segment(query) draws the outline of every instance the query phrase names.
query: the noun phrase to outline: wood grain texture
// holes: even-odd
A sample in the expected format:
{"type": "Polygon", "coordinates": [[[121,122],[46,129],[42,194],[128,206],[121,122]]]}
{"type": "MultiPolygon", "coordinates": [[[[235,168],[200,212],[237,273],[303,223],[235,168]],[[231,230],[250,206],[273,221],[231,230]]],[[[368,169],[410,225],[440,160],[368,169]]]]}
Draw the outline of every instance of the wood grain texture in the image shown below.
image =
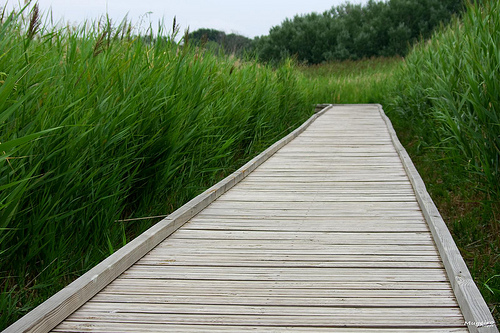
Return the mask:
{"type": "MultiPolygon", "coordinates": [[[[122,323],[118,329],[116,324],[103,322],[97,322],[74,321],[62,323],[54,332],[82,332],[121,333],[154,332],[158,333],[163,332],[195,333],[204,332],[255,332],[259,333],[286,332],[325,332],[348,333],[401,333],[401,329],[381,328],[353,327],[346,328],[340,327],[287,327],[265,326],[261,325],[257,326],[227,325],[195,325],[191,324],[179,325],[174,324],[138,323],[122,323]]],[[[468,332],[467,328],[405,328],[404,332],[413,333],[459,333],[468,332]]]]}

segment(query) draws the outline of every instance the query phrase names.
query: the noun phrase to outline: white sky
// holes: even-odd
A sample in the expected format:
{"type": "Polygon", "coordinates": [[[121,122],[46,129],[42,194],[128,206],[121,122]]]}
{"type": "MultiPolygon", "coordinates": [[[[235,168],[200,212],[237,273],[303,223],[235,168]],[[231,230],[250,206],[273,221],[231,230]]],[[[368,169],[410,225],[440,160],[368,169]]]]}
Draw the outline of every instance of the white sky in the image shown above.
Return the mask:
{"type": "MultiPolygon", "coordinates": [[[[41,11],[45,13],[52,7],[53,20],[58,22],[62,20],[75,24],[87,20],[94,20],[107,13],[116,23],[121,22],[126,14],[136,25],[142,20],[149,26],[149,22],[156,23],[159,19],[164,18],[165,25],[170,32],[174,16],[176,16],[182,32],[189,27],[191,32],[200,28],[210,28],[224,31],[228,33],[234,32],[252,38],[256,36],[267,35],[271,27],[278,25],[286,18],[292,18],[297,14],[304,14],[314,12],[322,13],[332,7],[347,2],[343,0],[255,0],[251,1],[231,0],[136,0],[38,0],[41,11]]],[[[7,4],[9,9],[14,6],[18,7],[19,0],[0,0],[1,8],[7,4]]],[[[368,0],[350,0],[351,3],[366,3],[368,0]]]]}

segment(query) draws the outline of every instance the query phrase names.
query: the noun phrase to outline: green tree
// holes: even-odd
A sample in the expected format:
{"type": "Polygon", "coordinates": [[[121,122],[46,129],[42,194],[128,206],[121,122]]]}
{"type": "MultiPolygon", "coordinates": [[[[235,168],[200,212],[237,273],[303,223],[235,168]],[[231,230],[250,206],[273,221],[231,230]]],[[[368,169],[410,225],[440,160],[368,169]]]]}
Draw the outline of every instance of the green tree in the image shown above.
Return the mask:
{"type": "Polygon", "coordinates": [[[252,40],[244,36],[233,33],[229,34],[219,30],[202,28],[190,33],[188,37],[189,42],[212,49],[216,51],[222,51],[227,54],[233,54],[242,55],[246,52],[250,52],[252,45],[252,40]]]}
{"type": "Polygon", "coordinates": [[[410,45],[420,38],[428,38],[436,27],[449,21],[453,15],[459,13],[463,8],[463,0],[390,0],[386,2],[371,0],[365,5],[346,3],[332,8],[322,14],[314,13],[296,16],[292,19],[287,19],[278,26],[273,27],[267,36],[256,39],[254,43],[258,56],[264,61],[279,61],[286,57],[293,56],[302,62],[314,64],[332,60],[357,59],[378,56],[384,56],[405,55],[410,45]]]}

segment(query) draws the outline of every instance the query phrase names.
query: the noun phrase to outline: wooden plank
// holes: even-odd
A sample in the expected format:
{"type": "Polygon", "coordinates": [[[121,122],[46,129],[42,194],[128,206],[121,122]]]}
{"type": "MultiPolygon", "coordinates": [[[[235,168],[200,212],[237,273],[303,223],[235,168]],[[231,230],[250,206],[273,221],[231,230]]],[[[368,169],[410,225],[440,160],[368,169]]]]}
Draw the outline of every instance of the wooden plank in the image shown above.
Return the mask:
{"type": "Polygon", "coordinates": [[[240,242],[238,248],[245,246],[248,248],[256,247],[260,248],[264,247],[271,248],[312,248],[310,249],[325,247],[329,247],[335,245],[351,246],[356,245],[371,245],[369,246],[379,245],[382,247],[385,245],[407,246],[412,245],[418,246],[433,245],[432,240],[410,239],[403,240],[397,237],[387,239],[381,238],[375,238],[367,239],[360,237],[356,239],[349,238],[341,239],[313,239],[315,238],[303,239],[293,238],[286,235],[277,235],[273,238],[269,239],[256,237],[252,238],[248,238],[242,241],[235,240],[230,238],[218,237],[214,236],[210,237],[199,236],[199,237],[189,235],[184,237],[180,236],[173,237],[172,240],[176,240],[180,242],[174,244],[185,243],[188,241],[190,245],[195,245],[197,241],[207,246],[205,248],[223,248],[224,245],[228,248],[235,248],[235,242],[240,242]],[[230,241],[219,245],[210,245],[210,243],[226,241],[230,241]],[[273,246],[278,241],[280,244],[273,246]]]}
{"type": "Polygon", "coordinates": [[[278,218],[304,219],[306,217],[312,219],[325,219],[329,220],[353,218],[354,219],[363,219],[371,217],[397,220],[410,219],[414,218],[417,219],[421,218],[421,214],[417,211],[396,211],[389,213],[383,211],[371,210],[367,210],[355,212],[351,212],[347,209],[342,211],[328,210],[315,211],[309,210],[276,209],[274,210],[246,210],[242,211],[235,209],[225,211],[221,209],[213,209],[207,212],[202,216],[211,217],[217,217],[221,216],[241,218],[242,217],[269,218],[271,219],[278,218]]]}
{"type": "Polygon", "coordinates": [[[304,223],[307,221],[311,226],[325,227],[338,225],[339,226],[344,225],[348,226],[351,225],[368,226],[371,224],[381,224],[379,225],[389,224],[394,226],[399,225],[404,226],[415,225],[428,227],[421,215],[419,218],[411,217],[407,218],[401,217],[402,218],[380,217],[371,217],[369,216],[353,218],[346,217],[346,218],[331,216],[323,216],[313,217],[308,215],[304,215],[297,217],[284,217],[278,216],[269,219],[258,216],[220,216],[214,217],[212,216],[200,214],[190,219],[189,223],[196,221],[202,222],[204,221],[212,223],[214,222],[229,223],[250,223],[254,224],[263,223],[267,225],[271,227],[278,224],[287,225],[300,225],[307,227],[304,223]],[[266,220],[270,222],[266,224],[266,220]]]}
{"type": "Polygon", "coordinates": [[[286,307],[293,306],[316,307],[357,307],[361,308],[378,307],[391,307],[432,308],[436,308],[438,312],[440,308],[458,308],[458,304],[453,298],[448,296],[444,297],[435,296],[425,297],[370,297],[368,294],[358,298],[348,297],[319,297],[316,295],[303,296],[298,293],[292,296],[267,295],[257,296],[251,296],[238,294],[222,296],[218,295],[192,295],[160,294],[112,293],[100,292],[87,304],[106,303],[129,303],[134,304],[138,307],[142,307],[142,303],[149,304],[181,304],[226,305],[271,306],[281,306],[286,307]]]}
{"type": "MultiPolygon", "coordinates": [[[[365,193],[368,194],[380,194],[389,195],[394,193],[398,194],[415,195],[410,185],[394,183],[384,184],[386,186],[381,186],[374,182],[364,184],[359,182],[338,182],[332,188],[314,187],[300,187],[302,188],[291,189],[291,184],[284,188],[275,188],[251,186],[248,182],[238,184],[238,188],[233,189],[230,193],[232,194],[245,193],[279,193],[288,192],[300,194],[317,194],[319,198],[324,194],[336,195],[341,194],[354,194],[352,193],[361,194],[365,193]]],[[[225,196],[229,195],[227,192],[225,196]]]]}
{"type": "Polygon", "coordinates": [[[194,262],[213,258],[215,264],[220,260],[226,260],[229,262],[244,262],[248,261],[277,262],[316,263],[314,262],[331,263],[345,263],[349,265],[357,263],[361,264],[365,263],[369,263],[374,265],[378,263],[382,264],[394,262],[397,263],[440,263],[440,257],[430,251],[424,252],[422,256],[403,253],[395,254],[376,253],[374,254],[352,253],[342,254],[327,254],[319,253],[301,254],[300,251],[283,252],[268,251],[266,250],[258,251],[226,251],[223,249],[213,249],[209,252],[204,254],[199,251],[195,251],[183,253],[180,249],[172,253],[168,252],[168,247],[149,253],[136,264],[140,264],[145,263],[141,260],[158,260],[166,262],[164,263],[179,261],[179,266],[184,263],[180,260],[192,261],[194,262]]]}
{"type": "Polygon", "coordinates": [[[355,262],[345,261],[341,262],[315,261],[310,260],[306,261],[297,261],[289,260],[285,261],[271,260],[232,260],[224,258],[220,260],[210,258],[206,259],[194,259],[182,257],[178,259],[142,259],[135,265],[162,266],[192,266],[215,267],[268,267],[291,268],[381,268],[442,268],[443,266],[440,262],[424,261],[403,261],[371,262],[355,262]]]}
{"type": "Polygon", "coordinates": [[[341,243],[334,241],[314,241],[305,239],[300,242],[297,240],[281,240],[277,242],[273,240],[262,240],[256,243],[247,242],[243,243],[237,240],[226,239],[215,241],[208,239],[192,239],[178,238],[169,240],[168,244],[159,244],[157,248],[166,248],[171,249],[172,253],[176,251],[199,251],[199,249],[206,249],[207,251],[229,249],[233,251],[239,250],[243,253],[254,251],[265,251],[269,253],[276,253],[280,251],[284,253],[291,253],[294,251],[305,251],[302,253],[332,253],[365,254],[369,253],[378,254],[397,254],[426,253],[436,254],[435,244],[407,244],[397,241],[380,244],[371,244],[366,242],[357,244],[346,242],[341,243]]]}
{"type": "Polygon", "coordinates": [[[438,282],[447,281],[447,277],[441,269],[413,268],[320,268],[290,268],[260,267],[213,267],[191,266],[156,266],[134,265],[122,274],[124,278],[145,279],[192,279],[201,280],[205,279],[212,280],[269,281],[327,281],[333,279],[346,282],[350,281],[365,282],[387,282],[391,281],[438,282]]]}
{"type": "MultiPolygon", "coordinates": [[[[352,168],[348,171],[344,171],[337,169],[332,168],[329,172],[329,176],[337,176],[338,174],[342,174],[348,176],[356,175],[360,177],[364,177],[367,175],[371,175],[386,176],[397,177],[406,176],[404,170],[399,170],[397,171],[389,169],[390,168],[384,169],[370,170],[366,168],[352,168]]],[[[306,179],[324,176],[326,176],[325,172],[318,171],[302,170],[262,170],[255,173],[255,176],[279,178],[280,177],[287,177],[302,178],[306,179]]]]}
{"type": "Polygon", "coordinates": [[[275,231],[237,231],[215,230],[205,230],[193,229],[189,230],[183,229],[172,236],[172,239],[216,239],[220,240],[225,239],[235,239],[242,242],[246,240],[298,240],[331,242],[337,244],[353,244],[361,241],[370,244],[376,244],[380,241],[390,243],[396,243],[399,241],[404,244],[422,244],[431,245],[433,244],[431,236],[427,233],[423,232],[419,233],[403,232],[398,233],[394,232],[376,232],[372,233],[354,232],[308,232],[286,231],[277,232],[275,231]]]}
{"type": "MultiPolygon", "coordinates": [[[[116,333],[157,332],[177,332],[181,333],[206,332],[254,332],[258,333],[281,332],[332,332],[333,327],[294,327],[289,325],[280,327],[259,325],[260,326],[224,325],[194,325],[190,324],[180,325],[171,324],[135,323],[116,323],[98,322],[94,323],[79,321],[67,321],[56,328],[53,332],[98,332],[116,333]]],[[[379,333],[383,332],[390,333],[401,333],[401,327],[391,328],[384,327],[384,328],[351,327],[347,328],[343,327],[335,327],[333,332],[342,333],[354,333],[358,332],[369,333],[379,333]]],[[[435,328],[417,328],[405,327],[404,330],[409,333],[461,333],[468,332],[466,328],[447,328],[443,327],[435,328]]]]}
{"type": "Polygon", "coordinates": [[[390,121],[384,113],[381,106],[379,106],[380,113],[387,125],[391,138],[396,149],[408,174],[410,180],[415,189],[415,192],[423,213],[428,223],[452,285],[459,304],[463,312],[466,322],[469,323],[468,327],[471,332],[498,332],[495,322],[487,305],[474,282],[466,265],[444,221],[427,191],[424,183],[406,151],[399,141],[390,121]]]}
{"type": "MultiPolygon", "coordinates": [[[[334,313],[323,315],[287,315],[288,309],[280,309],[280,314],[223,314],[205,314],[165,313],[151,313],[99,311],[78,311],[68,318],[69,321],[109,322],[126,323],[140,323],[177,324],[204,324],[242,325],[285,326],[328,327],[332,328],[349,326],[362,327],[399,327],[403,330],[407,327],[429,327],[433,328],[440,327],[462,327],[456,322],[462,317],[459,312],[455,315],[443,316],[433,310],[419,316],[412,311],[408,315],[404,315],[399,311],[387,311],[387,307],[381,311],[372,315],[360,315],[360,311],[352,311],[342,317],[334,313]]],[[[195,310],[201,307],[194,307],[195,310]]]]}
{"type": "Polygon", "coordinates": [[[338,154],[341,156],[344,154],[348,154],[389,155],[394,155],[397,153],[393,147],[387,147],[386,145],[378,146],[367,146],[363,147],[345,146],[338,146],[334,147],[328,146],[329,147],[321,146],[311,146],[313,145],[303,146],[298,147],[294,147],[288,146],[281,149],[280,154],[294,153],[307,154],[338,154]]]}
{"type": "MultiPolygon", "coordinates": [[[[449,289],[423,289],[420,284],[421,289],[380,289],[374,289],[362,288],[358,289],[350,288],[352,284],[345,289],[323,288],[311,286],[302,288],[289,286],[288,288],[280,288],[270,285],[266,288],[255,285],[256,288],[249,288],[248,284],[240,285],[231,284],[217,285],[192,283],[188,284],[189,280],[183,284],[177,283],[168,283],[168,281],[162,281],[166,284],[159,284],[156,280],[147,280],[149,284],[140,284],[137,282],[146,280],[132,280],[120,279],[121,282],[128,281],[128,283],[112,283],[104,289],[98,294],[143,295],[173,295],[210,296],[208,295],[220,296],[263,297],[263,296],[298,297],[307,298],[311,297],[322,298],[356,298],[375,297],[387,299],[390,298],[422,298],[435,297],[442,298],[446,297],[454,301],[455,306],[457,306],[451,287],[445,286],[449,289]]],[[[411,300],[408,300],[406,306],[411,306],[411,300]]]]}
{"type": "Polygon", "coordinates": [[[352,212],[357,211],[374,210],[383,211],[387,210],[392,211],[414,211],[421,212],[416,201],[401,204],[400,202],[385,202],[380,201],[376,202],[348,202],[322,201],[297,201],[293,202],[287,201],[253,201],[251,206],[243,201],[227,201],[219,200],[208,207],[207,210],[226,209],[230,210],[237,209],[241,211],[248,210],[274,210],[278,209],[309,210],[313,209],[318,212],[337,210],[346,210],[352,212]]]}
{"type": "Polygon", "coordinates": [[[332,174],[325,177],[317,176],[312,176],[308,177],[303,175],[299,176],[292,176],[285,178],[285,176],[276,176],[268,175],[262,174],[264,175],[255,175],[252,180],[264,183],[272,179],[275,182],[283,182],[290,183],[288,182],[303,183],[314,183],[327,184],[332,182],[347,181],[364,182],[381,181],[385,181],[390,182],[407,179],[406,175],[401,174],[399,175],[381,174],[377,175],[367,174],[346,174],[344,175],[340,174],[336,175],[332,174]]]}
{"type": "Polygon", "coordinates": [[[324,174],[327,172],[359,172],[363,171],[370,172],[381,172],[394,173],[395,169],[399,173],[403,173],[405,172],[401,165],[399,165],[400,168],[391,165],[379,166],[357,164],[349,164],[336,164],[329,167],[325,165],[326,166],[316,166],[313,170],[307,165],[295,166],[289,165],[285,167],[281,166],[274,166],[270,165],[259,169],[261,172],[274,173],[283,173],[287,174],[302,173],[307,175],[312,174],[324,174]]]}
{"type": "Polygon", "coordinates": [[[385,282],[381,281],[336,281],[332,279],[325,281],[251,281],[225,280],[214,280],[192,279],[188,280],[180,279],[130,279],[125,277],[121,277],[111,283],[107,288],[112,288],[118,286],[138,288],[142,293],[143,289],[155,290],[197,290],[201,289],[206,290],[215,291],[250,290],[316,290],[323,291],[328,290],[331,292],[342,291],[368,291],[372,292],[383,291],[389,291],[393,290],[397,291],[412,290],[418,291],[431,290],[452,290],[451,286],[448,281],[431,281],[427,282],[403,281],[396,283],[389,281],[385,282]]]}
{"type": "Polygon", "coordinates": [[[267,219],[248,216],[249,217],[214,217],[200,216],[189,221],[185,229],[198,229],[225,230],[232,231],[236,228],[240,228],[251,229],[257,231],[270,231],[325,232],[387,232],[424,232],[428,231],[428,226],[420,221],[400,219],[386,220],[382,218],[369,220],[345,219],[333,219],[317,220],[304,218],[285,220],[287,219],[267,219]],[[266,223],[268,221],[272,222],[266,223]]]}
{"type": "Polygon", "coordinates": [[[241,305],[195,304],[157,303],[142,303],[139,307],[137,303],[129,302],[124,302],[108,303],[90,301],[81,307],[78,312],[72,315],[73,319],[81,318],[81,315],[86,316],[86,313],[107,312],[112,316],[116,314],[121,315],[125,315],[129,313],[140,314],[169,314],[208,315],[212,314],[223,315],[276,315],[278,316],[284,314],[297,317],[306,316],[316,316],[335,321],[328,317],[334,316],[338,319],[357,320],[351,316],[356,316],[370,318],[379,321],[386,320],[396,315],[402,317],[418,319],[424,317],[436,319],[450,317],[450,318],[461,317],[460,309],[456,306],[450,307],[430,307],[426,308],[406,306],[407,307],[381,307],[317,306],[304,306],[241,305]]]}
{"type": "Polygon", "coordinates": [[[405,216],[419,218],[423,215],[415,206],[406,207],[403,205],[390,205],[390,202],[380,203],[377,205],[370,205],[366,203],[362,205],[358,203],[339,202],[342,206],[339,205],[335,206],[333,201],[328,208],[309,208],[305,205],[301,207],[294,208],[294,206],[282,207],[274,207],[261,205],[264,207],[252,206],[239,207],[235,205],[229,208],[225,208],[219,205],[207,207],[204,212],[207,216],[212,214],[225,216],[223,215],[246,216],[244,215],[255,216],[266,215],[288,216],[303,216],[306,214],[311,217],[316,216],[365,216],[372,213],[374,217],[393,216],[405,216]],[[381,207],[383,203],[385,207],[381,207]]]}
{"type": "Polygon", "coordinates": [[[367,232],[424,232],[428,231],[427,225],[417,224],[400,225],[400,223],[371,223],[359,224],[361,223],[339,224],[335,223],[321,224],[316,223],[313,225],[305,224],[301,221],[298,223],[275,223],[272,225],[252,221],[248,223],[240,222],[222,222],[215,220],[204,221],[197,220],[197,223],[191,223],[183,230],[216,230],[239,231],[294,231],[313,232],[318,230],[328,232],[358,232],[361,228],[367,232]]]}
{"type": "Polygon", "coordinates": [[[320,115],[327,111],[326,109],[320,113],[314,115],[301,126],[254,158],[232,174],[186,204],[152,227],[56,294],[6,329],[4,333],[17,332],[48,332],[103,288],[144,255],[181,226],[188,220],[206,207],[217,198],[244,178],[277,151],[295,138],[317,119],[320,115]]]}
{"type": "Polygon", "coordinates": [[[417,225],[427,225],[424,220],[423,215],[418,218],[412,217],[404,218],[406,217],[396,218],[388,216],[379,217],[375,216],[361,216],[354,219],[331,216],[320,216],[316,217],[303,215],[298,217],[285,217],[277,216],[271,219],[258,216],[220,216],[214,217],[201,213],[189,220],[192,221],[203,221],[212,222],[216,221],[225,222],[251,222],[255,223],[261,221],[261,222],[270,221],[269,225],[271,226],[277,223],[288,224],[300,224],[304,225],[306,221],[312,225],[316,225],[321,226],[322,224],[327,225],[350,225],[350,224],[362,226],[372,224],[384,224],[417,225]]]}
{"type": "Polygon", "coordinates": [[[367,191],[379,189],[388,190],[397,190],[408,189],[407,184],[408,180],[385,182],[381,182],[373,181],[369,182],[349,181],[324,182],[321,184],[308,183],[306,187],[301,183],[288,183],[273,181],[267,181],[264,186],[258,186],[260,183],[249,179],[245,179],[239,185],[239,189],[254,189],[258,188],[263,191],[275,190],[279,186],[279,191],[311,191],[318,190],[318,194],[320,194],[324,191],[330,191],[330,189],[337,190],[347,190],[358,191],[367,190],[367,191]]]}

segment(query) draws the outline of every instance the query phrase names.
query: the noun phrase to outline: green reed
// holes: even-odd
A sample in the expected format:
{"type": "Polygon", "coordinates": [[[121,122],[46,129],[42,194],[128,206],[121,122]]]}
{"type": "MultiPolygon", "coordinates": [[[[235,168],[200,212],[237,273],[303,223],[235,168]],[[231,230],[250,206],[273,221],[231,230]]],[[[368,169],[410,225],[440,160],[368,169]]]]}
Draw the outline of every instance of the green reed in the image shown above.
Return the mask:
{"type": "Polygon", "coordinates": [[[420,132],[425,134],[430,145],[438,145],[448,151],[446,155],[480,178],[478,186],[493,199],[500,197],[500,175],[499,171],[500,153],[500,82],[498,78],[500,74],[500,3],[488,0],[476,5],[471,4],[461,20],[456,20],[448,27],[436,33],[431,40],[424,42],[417,46],[405,60],[405,70],[400,74],[401,94],[396,103],[396,108],[406,117],[411,117],[418,125],[420,132]]]}
{"type": "Polygon", "coordinates": [[[498,254],[500,250],[500,140],[500,15],[500,2],[491,0],[467,4],[467,10],[460,19],[456,19],[448,26],[435,33],[431,40],[420,42],[406,58],[404,66],[396,76],[392,96],[386,107],[410,153],[424,179],[433,198],[437,203],[474,278],[497,320],[500,316],[498,309],[500,302],[500,262],[498,254]]]}

